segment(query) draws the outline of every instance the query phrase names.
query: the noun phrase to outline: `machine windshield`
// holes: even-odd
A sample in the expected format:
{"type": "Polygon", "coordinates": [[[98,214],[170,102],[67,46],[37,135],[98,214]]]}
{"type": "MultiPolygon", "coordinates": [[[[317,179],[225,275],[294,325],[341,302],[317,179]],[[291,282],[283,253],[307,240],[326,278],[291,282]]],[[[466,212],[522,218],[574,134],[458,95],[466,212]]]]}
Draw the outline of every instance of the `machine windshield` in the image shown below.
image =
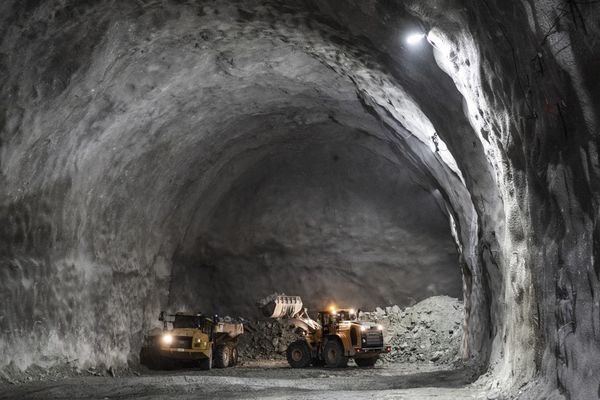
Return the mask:
{"type": "Polygon", "coordinates": [[[353,321],[357,320],[356,313],[349,310],[339,310],[335,312],[323,312],[319,313],[319,317],[318,317],[323,325],[327,325],[331,322],[350,321],[353,321]]]}
{"type": "Polygon", "coordinates": [[[337,321],[352,321],[356,320],[356,315],[355,313],[351,313],[347,310],[340,310],[337,315],[338,315],[337,321]]]}
{"type": "Polygon", "coordinates": [[[173,328],[177,329],[178,328],[195,328],[193,329],[201,328],[205,318],[200,316],[196,316],[176,315],[173,321],[173,328]]]}

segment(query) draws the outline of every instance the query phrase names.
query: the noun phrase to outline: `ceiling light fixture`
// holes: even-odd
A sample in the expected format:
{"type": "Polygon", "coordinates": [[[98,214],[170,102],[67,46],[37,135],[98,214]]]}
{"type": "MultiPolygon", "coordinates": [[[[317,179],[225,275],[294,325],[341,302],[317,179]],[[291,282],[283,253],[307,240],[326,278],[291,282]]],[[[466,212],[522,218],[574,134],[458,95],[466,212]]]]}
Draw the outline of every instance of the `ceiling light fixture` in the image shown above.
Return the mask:
{"type": "Polygon", "coordinates": [[[412,33],[414,34],[410,34],[406,39],[407,44],[411,45],[415,45],[422,41],[426,36],[426,34],[424,33],[412,33]]]}

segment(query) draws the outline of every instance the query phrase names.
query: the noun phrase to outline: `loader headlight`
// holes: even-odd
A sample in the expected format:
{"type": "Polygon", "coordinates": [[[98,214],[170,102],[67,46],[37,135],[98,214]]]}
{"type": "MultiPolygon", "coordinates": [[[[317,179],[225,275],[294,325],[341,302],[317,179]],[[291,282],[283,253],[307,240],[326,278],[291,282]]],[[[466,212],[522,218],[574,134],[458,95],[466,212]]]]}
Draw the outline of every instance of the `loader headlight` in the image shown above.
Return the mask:
{"type": "Polygon", "coordinates": [[[376,326],[379,331],[382,331],[383,330],[383,326],[379,324],[376,326]]]}
{"type": "Polygon", "coordinates": [[[173,340],[173,336],[169,334],[166,334],[162,336],[162,343],[168,345],[172,344],[173,340]]]}

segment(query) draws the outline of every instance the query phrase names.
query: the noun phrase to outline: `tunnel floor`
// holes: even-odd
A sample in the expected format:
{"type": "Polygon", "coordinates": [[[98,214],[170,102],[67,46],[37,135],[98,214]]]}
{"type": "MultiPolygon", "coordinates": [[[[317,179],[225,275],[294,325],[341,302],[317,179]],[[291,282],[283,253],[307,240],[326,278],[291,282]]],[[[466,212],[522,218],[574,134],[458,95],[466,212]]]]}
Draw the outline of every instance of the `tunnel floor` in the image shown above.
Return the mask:
{"type": "Polygon", "coordinates": [[[365,399],[369,398],[418,399],[485,399],[490,398],[486,390],[471,384],[474,374],[469,368],[463,367],[455,369],[425,364],[385,364],[369,369],[360,369],[353,365],[343,369],[312,368],[299,370],[290,368],[285,361],[251,361],[239,367],[206,371],[194,369],[184,369],[172,371],[142,371],[139,375],[122,377],[91,377],[73,378],[58,382],[38,382],[15,386],[4,386],[0,392],[0,399],[18,398],[23,399],[93,399],[156,399],[176,396],[181,399],[220,398],[243,399],[325,399],[342,398],[365,399]]]}

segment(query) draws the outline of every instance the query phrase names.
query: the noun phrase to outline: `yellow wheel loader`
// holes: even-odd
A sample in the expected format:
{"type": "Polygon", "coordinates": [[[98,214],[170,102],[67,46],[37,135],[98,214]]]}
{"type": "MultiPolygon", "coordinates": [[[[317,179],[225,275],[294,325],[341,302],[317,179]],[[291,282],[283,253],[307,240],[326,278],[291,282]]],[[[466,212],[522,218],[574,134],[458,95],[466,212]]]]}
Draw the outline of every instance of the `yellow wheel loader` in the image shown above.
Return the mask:
{"type": "Polygon", "coordinates": [[[383,326],[358,320],[359,313],[352,309],[337,309],[333,307],[318,313],[317,320],[310,318],[299,296],[277,296],[261,307],[263,313],[266,317],[287,319],[290,324],[303,338],[290,344],[287,350],[287,359],[290,366],[294,368],[304,368],[310,366],[345,367],[351,357],[359,367],[373,367],[381,354],[390,352],[391,347],[384,345],[383,326]]]}
{"type": "Polygon", "coordinates": [[[211,369],[212,367],[225,368],[236,365],[238,361],[238,355],[237,340],[244,331],[243,323],[228,323],[220,321],[217,316],[209,317],[199,314],[188,314],[184,313],[168,314],[161,312],[158,320],[163,322],[163,329],[156,329],[145,337],[140,356],[140,362],[152,369],[159,369],[171,366],[174,362],[194,364],[204,369],[211,369]]]}

